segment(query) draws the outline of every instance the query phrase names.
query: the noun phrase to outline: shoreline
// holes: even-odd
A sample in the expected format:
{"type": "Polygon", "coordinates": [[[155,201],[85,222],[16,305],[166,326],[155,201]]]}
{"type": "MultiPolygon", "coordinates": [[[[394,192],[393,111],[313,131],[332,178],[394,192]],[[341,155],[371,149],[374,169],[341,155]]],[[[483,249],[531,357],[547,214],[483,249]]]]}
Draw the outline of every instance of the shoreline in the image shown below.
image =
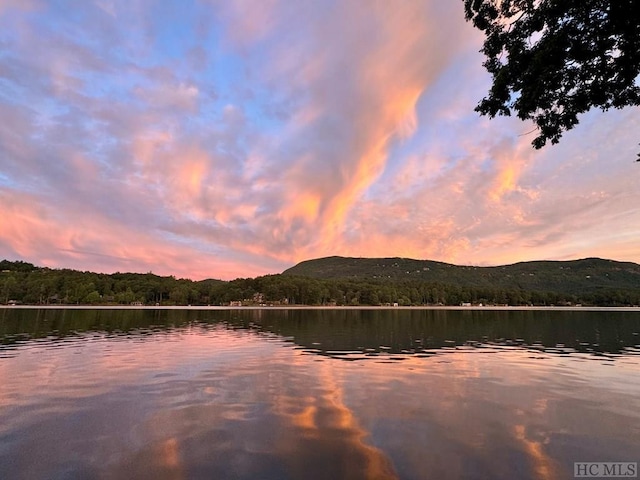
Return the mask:
{"type": "Polygon", "coordinates": [[[209,310],[213,311],[268,310],[450,310],[473,311],[598,311],[625,312],[640,312],[640,306],[605,307],[591,306],[457,306],[439,306],[435,305],[415,306],[319,306],[309,305],[237,306],[192,305],[180,306],[167,306],[113,305],[0,305],[0,309],[41,310],[139,310],[209,310]]]}

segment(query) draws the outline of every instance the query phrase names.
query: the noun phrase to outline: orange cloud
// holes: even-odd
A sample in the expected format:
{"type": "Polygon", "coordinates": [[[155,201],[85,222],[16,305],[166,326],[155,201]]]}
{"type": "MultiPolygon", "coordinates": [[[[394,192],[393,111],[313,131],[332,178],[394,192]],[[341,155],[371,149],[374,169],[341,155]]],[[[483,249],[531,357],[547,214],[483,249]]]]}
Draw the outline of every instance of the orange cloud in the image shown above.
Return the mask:
{"type": "MultiPolygon", "coordinates": [[[[291,169],[285,168],[281,173],[287,200],[275,218],[278,224],[270,229],[279,238],[293,239],[286,248],[289,253],[281,256],[295,261],[335,250],[345,230],[347,216],[360,197],[381,175],[387,164],[390,148],[397,142],[410,138],[417,128],[416,105],[422,93],[437,76],[447,61],[447,48],[457,48],[455,43],[432,44],[433,33],[439,31],[434,7],[427,5],[412,4],[403,9],[384,4],[377,4],[365,10],[356,2],[345,2],[338,11],[323,11],[323,20],[315,24],[308,37],[297,46],[275,42],[276,48],[271,53],[274,60],[265,67],[265,75],[272,82],[286,81],[290,85],[303,87],[307,93],[305,104],[295,111],[288,139],[279,139],[280,146],[295,143],[297,138],[311,134],[315,136],[306,147],[311,152],[292,161],[291,169]],[[324,128],[336,129],[329,122],[334,116],[345,129],[332,136],[321,136],[324,128]],[[325,166],[322,175],[314,175],[320,165],[325,166]],[[349,65],[348,69],[340,69],[343,63],[349,65]]],[[[269,17],[273,29],[262,31],[263,38],[279,31],[278,22],[290,18],[281,14],[285,7],[279,3],[271,3],[269,17]]],[[[299,12],[298,22],[303,27],[312,21],[310,12],[299,12]]]]}
{"type": "Polygon", "coordinates": [[[135,230],[128,224],[119,223],[108,217],[90,210],[85,211],[81,208],[74,212],[64,212],[54,205],[45,206],[40,198],[5,190],[0,193],[0,207],[3,212],[3,220],[0,224],[0,247],[13,253],[14,258],[39,258],[43,266],[59,268],[81,268],[90,262],[97,271],[109,272],[122,271],[152,272],[159,274],[197,279],[208,278],[234,278],[247,275],[242,262],[234,261],[232,257],[221,258],[184,245],[178,245],[147,229],[135,230]],[[67,215],[73,215],[73,222],[66,221],[67,215]]]}

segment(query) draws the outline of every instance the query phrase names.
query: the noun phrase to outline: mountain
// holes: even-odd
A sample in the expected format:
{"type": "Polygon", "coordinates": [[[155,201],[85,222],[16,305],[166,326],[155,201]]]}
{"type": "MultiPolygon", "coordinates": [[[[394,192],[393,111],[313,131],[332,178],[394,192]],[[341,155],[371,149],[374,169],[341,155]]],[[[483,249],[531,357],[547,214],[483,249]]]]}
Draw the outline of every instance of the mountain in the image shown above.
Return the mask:
{"type": "Polygon", "coordinates": [[[633,263],[594,258],[569,261],[533,261],[493,267],[463,266],[434,261],[403,258],[354,258],[334,256],[304,261],[284,271],[282,275],[292,275],[324,279],[345,279],[407,281],[421,281],[469,287],[518,289],[532,291],[551,291],[575,294],[592,293],[603,290],[640,290],[640,265],[633,263]]]}

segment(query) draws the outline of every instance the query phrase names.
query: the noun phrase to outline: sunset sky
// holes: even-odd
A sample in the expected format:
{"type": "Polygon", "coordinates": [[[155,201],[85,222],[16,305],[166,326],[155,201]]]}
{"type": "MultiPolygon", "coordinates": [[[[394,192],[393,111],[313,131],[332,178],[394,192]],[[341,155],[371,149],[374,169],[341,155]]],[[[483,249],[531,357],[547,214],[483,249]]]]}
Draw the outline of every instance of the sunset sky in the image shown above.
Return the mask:
{"type": "Polygon", "coordinates": [[[482,35],[464,20],[462,1],[290,0],[217,1],[197,0],[0,0],[0,259],[23,260],[42,266],[108,272],[147,272],[195,279],[248,277],[279,272],[302,260],[332,255],[406,257],[470,265],[495,265],[540,259],[565,260],[596,256],[640,263],[640,164],[634,161],[640,148],[640,109],[589,112],[559,145],[532,150],[532,125],[510,117],[490,120],[473,111],[490,86],[490,78],[482,66],[482,35]]]}

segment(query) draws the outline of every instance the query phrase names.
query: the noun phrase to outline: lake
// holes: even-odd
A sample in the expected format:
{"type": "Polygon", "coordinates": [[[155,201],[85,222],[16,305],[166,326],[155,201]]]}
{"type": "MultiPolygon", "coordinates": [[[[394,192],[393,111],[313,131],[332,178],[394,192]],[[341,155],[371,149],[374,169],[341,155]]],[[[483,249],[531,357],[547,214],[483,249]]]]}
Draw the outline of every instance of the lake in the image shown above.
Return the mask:
{"type": "Polygon", "coordinates": [[[50,309],[2,308],[0,312],[0,478],[15,479],[532,479],[573,478],[574,462],[638,462],[640,458],[640,311],[427,309],[50,309]]]}

